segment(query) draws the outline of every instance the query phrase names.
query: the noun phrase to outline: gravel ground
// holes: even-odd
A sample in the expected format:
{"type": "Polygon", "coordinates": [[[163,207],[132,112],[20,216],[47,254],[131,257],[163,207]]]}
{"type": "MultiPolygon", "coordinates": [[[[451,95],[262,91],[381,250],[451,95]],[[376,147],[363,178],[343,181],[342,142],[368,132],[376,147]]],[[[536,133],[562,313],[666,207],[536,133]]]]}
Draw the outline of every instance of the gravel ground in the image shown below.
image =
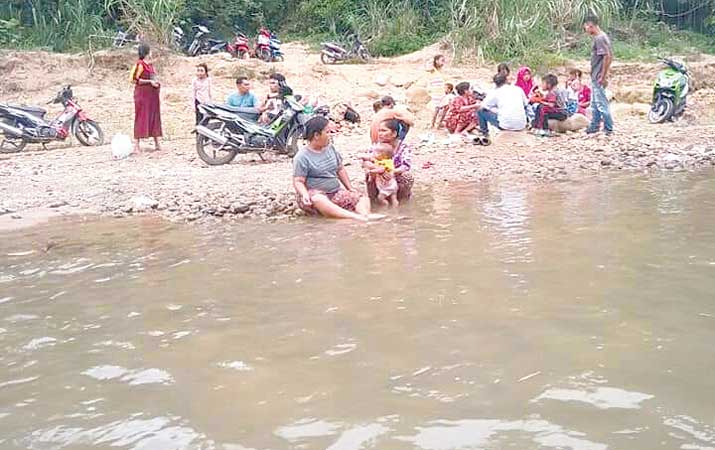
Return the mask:
{"type": "MultiPolygon", "coordinates": [[[[51,144],[46,150],[31,144],[22,154],[0,155],[0,230],[25,226],[47,217],[77,213],[117,217],[138,214],[155,214],[177,221],[231,220],[247,217],[282,221],[300,215],[291,189],[291,161],[284,156],[266,155],[264,161],[256,155],[241,155],[232,164],[210,168],[197,157],[193,138],[185,124],[193,115],[186,100],[185,88],[197,59],[167,56],[164,65],[163,111],[169,138],[158,153],[150,151],[121,160],[113,160],[109,146],[90,148],[67,144],[51,144]]],[[[502,133],[495,137],[493,145],[485,147],[465,143],[447,144],[447,134],[438,133],[430,144],[421,142],[430,113],[422,109],[418,114],[418,124],[408,139],[414,146],[415,195],[425,188],[448,182],[509,178],[542,182],[585,177],[604,172],[694,170],[715,164],[715,89],[702,83],[691,99],[686,115],[675,123],[651,126],[646,121],[648,86],[642,79],[658,70],[656,65],[621,64],[614,67],[614,83],[620,87],[615,96],[623,100],[613,105],[617,130],[614,136],[585,137],[582,132],[541,139],[526,133],[502,133]]],[[[76,78],[82,103],[105,127],[108,142],[113,134],[131,129],[131,102],[125,77],[132,56],[119,53],[104,56],[104,66],[96,68],[88,79],[82,57],[46,55],[42,58],[58,70],[47,72],[32,54],[15,53],[6,58],[5,68],[11,72],[11,81],[0,88],[3,98],[36,104],[53,93],[62,80],[76,78]]],[[[316,56],[303,47],[290,48],[295,60],[277,68],[287,73],[299,92],[317,90],[328,101],[340,100],[348,86],[354,94],[354,104],[368,122],[372,100],[386,91],[405,98],[406,80],[417,83],[434,49],[394,60],[381,60],[369,65],[321,66],[316,56]],[[381,87],[388,74],[392,83],[381,87]]],[[[346,128],[333,138],[336,146],[344,155],[349,173],[357,187],[365,184],[355,154],[365,151],[368,141],[366,124],[352,129],[346,128]]],[[[236,63],[221,56],[206,57],[213,68],[214,83],[227,94],[236,71],[253,70],[259,79],[271,68],[259,62],[236,63]]],[[[488,79],[489,68],[452,67],[449,76],[472,75],[479,79],[488,79]]],[[[699,63],[705,71],[714,65],[709,59],[699,63]]]]}

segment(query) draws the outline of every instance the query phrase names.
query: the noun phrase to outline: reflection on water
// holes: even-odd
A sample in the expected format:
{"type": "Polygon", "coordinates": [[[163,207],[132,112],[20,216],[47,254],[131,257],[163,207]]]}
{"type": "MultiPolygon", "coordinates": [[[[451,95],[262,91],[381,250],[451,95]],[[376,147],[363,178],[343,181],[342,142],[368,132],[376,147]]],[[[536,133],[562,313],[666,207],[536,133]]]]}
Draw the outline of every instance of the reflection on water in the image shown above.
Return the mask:
{"type": "Polygon", "coordinates": [[[715,449],[715,383],[711,344],[715,335],[715,228],[715,182],[708,173],[658,178],[629,178],[540,186],[501,183],[451,186],[427,192],[389,221],[368,225],[315,221],[286,224],[237,223],[204,229],[167,224],[151,218],[51,225],[3,237],[0,252],[0,449],[246,450],[251,449],[415,449],[434,450],[511,448],[595,450],[610,449],[715,449]]]}

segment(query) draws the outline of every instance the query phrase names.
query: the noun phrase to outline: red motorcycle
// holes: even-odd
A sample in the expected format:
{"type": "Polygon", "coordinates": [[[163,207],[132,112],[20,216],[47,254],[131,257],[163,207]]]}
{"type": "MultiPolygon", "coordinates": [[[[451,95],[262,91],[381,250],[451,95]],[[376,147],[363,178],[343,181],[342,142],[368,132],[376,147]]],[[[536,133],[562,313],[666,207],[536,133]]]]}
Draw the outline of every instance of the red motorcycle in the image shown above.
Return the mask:
{"type": "Polygon", "coordinates": [[[81,107],[74,100],[73,93],[69,85],[60,91],[53,100],[47,103],[61,103],[64,107],[64,111],[49,123],[45,118],[47,111],[42,108],[32,106],[0,104],[0,129],[3,139],[0,143],[0,153],[13,153],[22,151],[28,143],[39,143],[44,145],[53,141],[64,141],[72,133],[83,146],[98,146],[103,144],[104,140],[103,132],[99,125],[88,117],[81,107]]]}
{"type": "Polygon", "coordinates": [[[261,26],[256,41],[255,56],[260,59],[267,62],[272,62],[272,52],[270,47],[271,31],[261,26]]]}
{"type": "Polygon", "coordinates": [[[228,44],[228,50],[231,55],[236,58],[241,59],[245,59],[250,57],[251,52],[249,44],[249,40],[245,34],[241,32],[238,28],[235,28],[235,34],[234,41],[228,44]]]}

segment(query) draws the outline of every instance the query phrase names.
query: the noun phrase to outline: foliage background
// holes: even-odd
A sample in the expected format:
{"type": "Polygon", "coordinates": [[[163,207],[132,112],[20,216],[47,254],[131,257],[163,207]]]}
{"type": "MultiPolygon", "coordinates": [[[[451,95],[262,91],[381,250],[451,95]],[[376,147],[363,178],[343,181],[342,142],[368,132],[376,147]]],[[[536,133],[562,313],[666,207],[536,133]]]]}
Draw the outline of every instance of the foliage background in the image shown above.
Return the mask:
{"type": "MultiPolygon", "coordinates": [[[[174,24],[202,23],[218,34],[229,37],[235,24],[250,35],[262,24],[281,32],[284,37],[297,38],[316,43],[323,39],[348,39],[347,34],[358,33],[368,44],[373,54],[388,56],[410,52],[441,39],[450,43],[457,56],[470,56],[490,60],[537,59],[548,64],[566,56],[586,54],[588,40],[580,31],[580,25],[586,14],[597,13],[615,39],[617,56],[628,58],[649,58],[664,52],[714,51],[715,47],[715,0],[222,0],[1,0],[0,5],[0,46],[15,48],[44,48],[56,51],[72,51],[86,49],[89,35],[112,36],[120,26],[133,31],[140,30],[157,41],[167,41],[174,24]]],[[[109,45],[112,39],[104,39],[99,45],[109,45]]]]}

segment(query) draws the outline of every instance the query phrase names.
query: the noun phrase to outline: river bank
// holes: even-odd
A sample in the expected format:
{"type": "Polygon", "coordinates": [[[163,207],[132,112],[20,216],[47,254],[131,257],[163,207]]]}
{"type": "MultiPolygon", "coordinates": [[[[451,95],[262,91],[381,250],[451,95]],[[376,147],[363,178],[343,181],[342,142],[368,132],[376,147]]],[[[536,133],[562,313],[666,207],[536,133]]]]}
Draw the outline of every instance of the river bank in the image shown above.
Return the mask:
{"type": "MultiPolygon", "coordinates": [[[[300,215],[292,192],[290,159],[265,154],[265,162],[257,155],[239,156],[231,165],[208,167],[197,157],[189,125],[192,115],[184,94],[196,59],[164,56],[160,62],[168,87],[163,90],[163,110],[167,139],[161,152],[150,151],[122,160],[113,160],[109,146],[90,148],[61,144],[48,146],[48,151],[33,145],[21,154],[0,155],[0,229],[22,219],[77,213],[119,217],[137,214],[158,214],[172,220],[193,221],[216,218],[252,217],[279,221],[300,215]]],[[[439,132],[431,144],[421,142],[430,114],[417,106],[418,124],[408,139],[413,145],[417,196],[422,188],[452,182],[490,179],[528,179],[540,182],[578,178],[607,171],[680,171],[715,165],[715,117],[712,112],[715,96],[711,86],[705,85],[695,93],[684,117],[676,123],[649,126],[645,118],[648,85],[642,82],[642,75],[657,70],[657,66],[622,64],[613,68],[617,102],[613,105],[618,131],[613,137],[587,137],[578,132],[545,139],[522,133],[501,133],[490,147],[448,143],[447,135],[439,132]]],[[[424,61],[438,50],[430,48],[419,54],[362,66],[323,66],[304,47],[292,47],[288,62],[271,66],[255,61],[237,63],[216,55],[208,57],[219,99],[230,91],[234,75],[251,72],[257,80],[274,69],[285,73],[297,92],[312,92],[330,103],[344,99],[344,92],[354,92],[349,98],[363,116],[363,124],[335,135],[335,146],[343,153],[352,180],[363,187],[361,171],[355,155],[366,150],[371,100],[386,92],[408,102],[406,86],[417,84],[424,71],[424,61]]],[[[2,94],[4,99],[37,103],[59,85],[76,81],[81,104],[104,125],[108,142],[114,134],[131,130],[131,100],[126,82],[119,82],[132,61],[130,55],[113,53],[96,57],[93,73],[87,78],[85,60],[59,57],[47,63],[59,69],[40,76],[33,66],[6,65],[14,75],[2,94]]],[[[488,81],[490,68],[450,67],[450,76],[488,81]]],[[[258,94],[264,88],[256,81],[258,94]]]]}

